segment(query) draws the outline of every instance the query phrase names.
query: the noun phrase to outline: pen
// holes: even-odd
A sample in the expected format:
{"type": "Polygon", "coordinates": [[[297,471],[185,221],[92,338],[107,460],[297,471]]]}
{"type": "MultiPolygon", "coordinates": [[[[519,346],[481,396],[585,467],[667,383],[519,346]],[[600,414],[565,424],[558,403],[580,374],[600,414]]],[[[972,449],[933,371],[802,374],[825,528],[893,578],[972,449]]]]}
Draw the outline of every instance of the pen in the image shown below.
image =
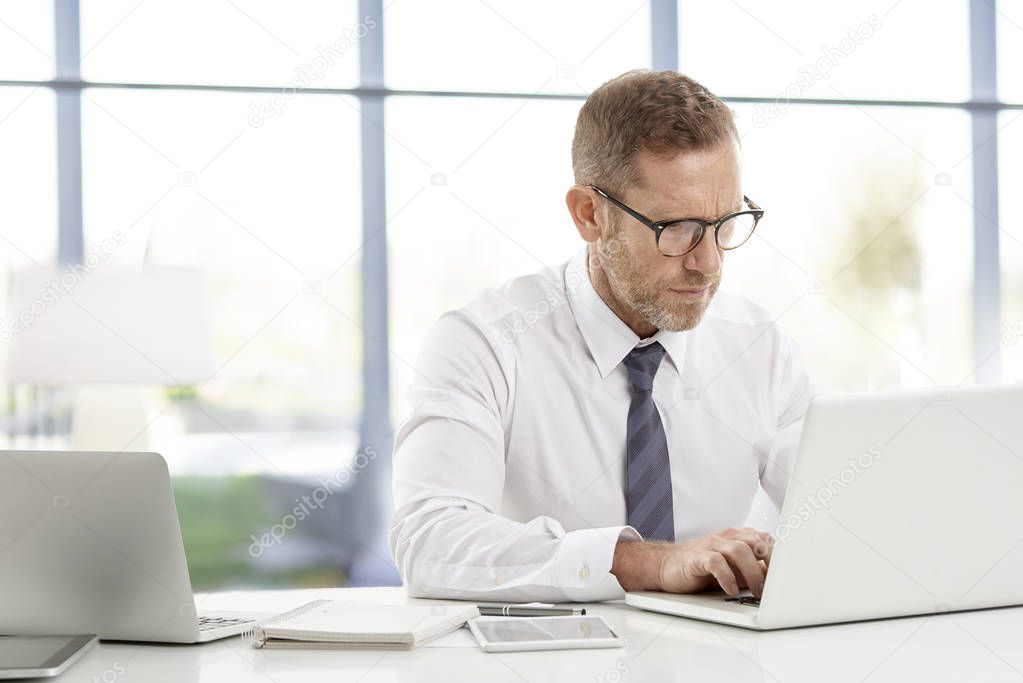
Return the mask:
{"type": "Polygon", "coordinates": [[[569,608],[535,607],[508,605],[478,605],[479,612],[483,616],[531,617],[550,616],[579,616],[587,614],[585,608],[569,608]]]}

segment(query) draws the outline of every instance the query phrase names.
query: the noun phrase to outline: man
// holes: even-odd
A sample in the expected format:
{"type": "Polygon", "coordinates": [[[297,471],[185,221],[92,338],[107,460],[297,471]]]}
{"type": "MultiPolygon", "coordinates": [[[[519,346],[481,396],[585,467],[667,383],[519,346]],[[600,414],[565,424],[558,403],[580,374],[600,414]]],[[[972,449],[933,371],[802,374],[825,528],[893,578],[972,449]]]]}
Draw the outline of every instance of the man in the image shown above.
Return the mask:
{"type": "Polygon", "coordinates": [[[730,109],[704,87],[679,73],[641,71],[626,73],[593,91],[579,112],[572,151],[576,184],[567,192],[567,207],[586,248],[570,262],[483,292],[465,308],[443,315],[425,339],[411,396],[415,411],[396,437],[394,468],[395,515],[389,543],[410,595],[442,598],[523,601],[594,601],[621,598],[627,590],[698,591],[718,587],[735,596],[743,587],[760,596],[771,554],[772,535],[741,526],[759,486],[780,507],[811,391],[798,351],[765,311],[737,295],[718,291],[725,253],[747,241],[763,212],[741,192],[738,136],[730,109]]]}

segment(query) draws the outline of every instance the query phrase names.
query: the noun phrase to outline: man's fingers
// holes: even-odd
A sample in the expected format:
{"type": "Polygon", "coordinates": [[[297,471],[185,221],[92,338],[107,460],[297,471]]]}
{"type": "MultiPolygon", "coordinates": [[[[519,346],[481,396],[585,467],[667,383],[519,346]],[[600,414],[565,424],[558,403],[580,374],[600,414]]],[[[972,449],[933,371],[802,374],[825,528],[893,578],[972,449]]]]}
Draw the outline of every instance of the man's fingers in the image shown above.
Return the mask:
{"type": "Polygon", "coordinates": [[[774,542],[774,537],[771,533],[757,531],[754,543],[751,546],[757,558],[764,561],[765,564],[769,565],[772,557],[774,542]]]}
{"type": "Polygon", "coordinates": [[[772,555],[774,543],[774,536],[769,533],[746,527],[748,528],[732,528],[724,530],[716,535],[724,538],[743,541],[748,544],[752,549],[755,556],[769,565],[772,555]]]}
{"type": "Polygon", "coordinates": [[[762,595],[773,547],[773,538],[770,534],[750,528],[729,528],[715,534],[678,545],[678,564],[666,563],[667,569],[676,568],[665,575],[662,569],[662,589],[674,592],[689,592],[703,589],[711,577],[727,594],[735,596],[746,586],[757,598],[762,595]]]}
{"type": "Polygon", "coordinates": [[[700,553],[696,563],[697,568],[707,575],[713,576],[717,582],[726,593],[733,596],[738,594],[740,589],[735,575],[729,563],[721,553],[711,550],[707,550],[700,553]]]}
{"type": "Polygon", "coordinates": [[[750,589],[754,596],[759,597],[762,592],[765,580],[764,571],[752,548],[746,541],[734,539],[719,539],[712,548],[721,553],[730,564],[744,580],[746,586],[750,589]]]}

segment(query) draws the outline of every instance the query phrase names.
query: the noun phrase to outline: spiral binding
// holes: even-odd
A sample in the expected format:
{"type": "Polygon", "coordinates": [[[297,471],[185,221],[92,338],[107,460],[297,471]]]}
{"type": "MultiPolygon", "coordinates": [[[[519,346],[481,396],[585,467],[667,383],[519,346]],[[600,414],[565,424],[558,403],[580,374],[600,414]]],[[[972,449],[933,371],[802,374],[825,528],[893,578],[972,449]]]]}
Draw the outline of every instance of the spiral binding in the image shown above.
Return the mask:
{"type": "Polygon", "coordinates": [[[244,642],[254,648],[262,648],[266,641],[265,627],[284,624],[288,621],[322,605],[331,602],[330,600],[320,599],[308,603],[292,610],[270,618],[264,622],[258,623],[242,632],[240,636],[244,642]]]}

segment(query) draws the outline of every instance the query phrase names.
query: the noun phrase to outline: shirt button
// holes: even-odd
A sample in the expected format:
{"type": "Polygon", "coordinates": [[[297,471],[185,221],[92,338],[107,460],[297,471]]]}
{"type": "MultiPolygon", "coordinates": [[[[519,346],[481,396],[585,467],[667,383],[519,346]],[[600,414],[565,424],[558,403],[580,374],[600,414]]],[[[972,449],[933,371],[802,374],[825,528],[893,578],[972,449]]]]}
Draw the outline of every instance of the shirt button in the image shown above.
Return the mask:
{"type": "Polygon", "coordinates": [[[504,577],[501,575],[497,575],[494,580],[495,581],[495,585],[501,585],[504,581],[504,577]]]}
{"type": "Polygon", "coordinates": [[[578,577],[584,580],[588,579],[590,573],[587,565],[582,565],[578,572],[578,577]]]}

